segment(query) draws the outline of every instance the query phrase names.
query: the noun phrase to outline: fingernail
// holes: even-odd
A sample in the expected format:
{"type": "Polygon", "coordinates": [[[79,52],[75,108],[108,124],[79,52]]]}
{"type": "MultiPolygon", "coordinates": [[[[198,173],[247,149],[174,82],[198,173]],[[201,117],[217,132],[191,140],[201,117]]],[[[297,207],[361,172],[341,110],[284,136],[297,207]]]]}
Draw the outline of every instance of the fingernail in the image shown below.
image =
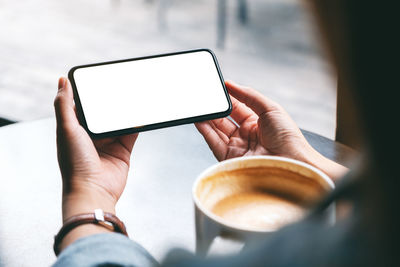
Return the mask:
{"type": "Polygon", "coordinates": [[[58,86],[58,90],[60,90],[64,88],[65,86],[66,81],[65,78],[60,78],[59,81],[58,86]]]}
{"type": "Polygon", "coordinates": [[[240,86],[242,85],[232,80],[228,80],[228,81],[231,85],[240,86]]]}

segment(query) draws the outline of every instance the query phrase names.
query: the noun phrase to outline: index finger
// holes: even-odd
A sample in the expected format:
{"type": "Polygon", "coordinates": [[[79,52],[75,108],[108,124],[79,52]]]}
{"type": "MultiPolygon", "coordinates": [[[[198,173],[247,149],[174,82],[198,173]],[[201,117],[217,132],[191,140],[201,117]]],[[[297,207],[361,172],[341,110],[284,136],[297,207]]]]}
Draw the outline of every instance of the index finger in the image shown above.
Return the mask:
{"type": "Polygon", "coordinates": [[[241,102],[231,95],[230,96],[233,108],[230,116],[234,119],[237,124],[240,125],[245,121],[252,117],[253,116],[257,117],[256,113],[247,106],[241,102]]]}
{"type": "Polygon", "coordinates": [[[212,126],[210,121],[203,121],[205,122],[201,122],[195,123],[195,125],[198,130],[204,138],[206,142],[217,159],[220,161],[224,159],[227,153],[227,148],[228,150],[227,144],[221,137],[218,133],[216,129],[212,126]]]}
{"type": "Polygon", "coordinates": [[[259,116],[264,113],[278,109],[278,104],[273,101],[267,98],[263,95],[257,91],[251,88],[242,86],[235,83],[231,81],[226,81],[225,83],[228,90],[231,95],[254,111],[259,116]]]}

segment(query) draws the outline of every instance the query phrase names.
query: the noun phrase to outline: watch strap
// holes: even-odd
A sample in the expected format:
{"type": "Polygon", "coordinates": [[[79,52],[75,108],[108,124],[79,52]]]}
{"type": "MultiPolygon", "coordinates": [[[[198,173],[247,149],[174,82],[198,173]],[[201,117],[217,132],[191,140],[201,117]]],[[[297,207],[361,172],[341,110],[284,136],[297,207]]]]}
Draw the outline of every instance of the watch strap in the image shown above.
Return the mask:
{"type": "Polygon", "coordinates": [[[100,225],[112,231],[123,234],[128,236],[125,225],[118,217],[111,213],[105,212],[100,209],[96,209],[93,213],[79,214],[71,217],[66,220],[57,235],[55,236],[55,240],[53,248],[56,255],[58,255],[60,252],[59,246],[64,237],[73,229],[80,225],[87,224],[95,224],[100,225]]]}

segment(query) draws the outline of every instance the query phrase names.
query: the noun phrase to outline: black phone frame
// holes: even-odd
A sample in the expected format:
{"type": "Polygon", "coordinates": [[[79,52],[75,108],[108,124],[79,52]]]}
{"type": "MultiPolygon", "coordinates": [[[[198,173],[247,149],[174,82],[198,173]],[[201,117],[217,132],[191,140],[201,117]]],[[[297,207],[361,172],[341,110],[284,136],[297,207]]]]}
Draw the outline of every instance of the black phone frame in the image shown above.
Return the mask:
{"type": "Polygon", "coordinates": [[[133,58],[89,64],[76,66],[70,69],[68,76],[72,86],[77,116],[80,123],[83,127],[93,139],[99,139],[109,137],[113,137],[163,128],[187,124],[220,118],[229,116],[232,111],[232,104],[227,90],[225,84],[216,56],[212,50],[205,48],[197,49],[168,53],[133,58]],[[226,111],[214,113],[191,117],[169,121],[140,126],[100,133],[94,133],[89,130],[83,110],[74,78],[74,73],[77,69],[111,64],[155,58],[159,57],[172,56],[182,54],[201,52],[202,50],[211,54],[215,65],[226,97],[229,105],[228,109],[226,111]]]}

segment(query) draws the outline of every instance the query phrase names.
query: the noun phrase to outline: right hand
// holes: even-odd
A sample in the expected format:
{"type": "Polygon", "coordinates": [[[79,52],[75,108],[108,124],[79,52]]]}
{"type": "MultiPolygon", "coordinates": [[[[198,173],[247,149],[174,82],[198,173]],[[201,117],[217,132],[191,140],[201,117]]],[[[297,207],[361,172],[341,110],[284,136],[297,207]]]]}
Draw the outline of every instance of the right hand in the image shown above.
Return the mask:
{"type": "Polygon", "coordinates": [[[226,81],[225,84],[230,94],[233,106],[231,116],[240,127],[236,126],[232,121],[227,118],[213,120],[196,124],[197,128],[204,137],[214,154],[219,161],[231,158],[250,155],[273,155],[289,157],[300,160],[304,160],[306,154],[312,149],[295,123],[284,109],[278,104],[267,98],[255,90],[247,87],[241,86],[230,81],[226,81]]]}
{"type": "Polygon", "coordinates": [[[230,81],[226,81],[225,83],[231,97],[233,108],[231,116],[239,126],[227,118],[225,118],[196,123],[196,127],[203,136],[217,159],[220,161],[236,157],[255,155],[273,155],[286,157],[302,161],[321,169],[332,177],[341,176],[346,168],[329,160],[324,157],[311,147],[296,124],[285,110],[280,105],[264,96],[253,89],[236,84],[230,81]]]}

